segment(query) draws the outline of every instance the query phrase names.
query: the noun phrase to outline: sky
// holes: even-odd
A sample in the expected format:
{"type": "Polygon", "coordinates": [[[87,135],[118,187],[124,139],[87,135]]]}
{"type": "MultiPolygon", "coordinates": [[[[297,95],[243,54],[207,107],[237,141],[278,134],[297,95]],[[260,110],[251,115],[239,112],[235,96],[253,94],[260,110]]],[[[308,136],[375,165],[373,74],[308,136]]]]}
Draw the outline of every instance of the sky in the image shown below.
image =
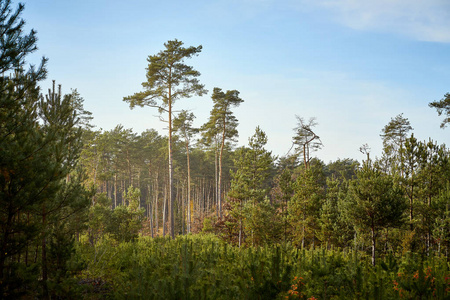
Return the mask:
{"type": "Polygon", "coordinates": [[[450,90],[450,0],[261,0],[161,0],[82,0],[72,1],[50,0],[23,0],[25,7],[23,15],[29,31],[33,27],[37,32],[39,49],[28,58],[29,63],[36,64],[43,55],[48,58],[48,79],[40,84],[46,92],[53,80],[62,85],[63,94],[76,89],[84,99],[84,109],[93,112],[95,129],[112,130],[118,123],[139,133],[152,127],[167,136],[166,125],[160,121],[156,108],[131,108],[122,98],[141,91],[149,56],[157,54],[168,40],[179,39],[186,47],[202,45],[202,53],[184,62],[202,73],[199,79],[210,92],[205,96],[182,99],[175,103],[174,110],[189,109],[196,115],[195,126],[200,126],[207,121],[213,105],[211,96],[214,86],[225,90],[238,90],[244,102],[233,111],[239,122],[239,146],[246,145],[258,125],[268,136],[266,149],[278,156],[285,156],[291,148],[298,115],[305,119],[315,118],[318,124],[314,129],[325,147],[312,154],[327,163],[346,158],[361,160],[366,156],[358,151],[363,144],[369,144],[372,157],[380,157],[382,153],[381,130],[399,113],[410,121],[415,136],[420,140],[432,139],[440,144],[450,145],[450,128],[440,129],[441,118],[427,104],[442,99],[450,90]]]}

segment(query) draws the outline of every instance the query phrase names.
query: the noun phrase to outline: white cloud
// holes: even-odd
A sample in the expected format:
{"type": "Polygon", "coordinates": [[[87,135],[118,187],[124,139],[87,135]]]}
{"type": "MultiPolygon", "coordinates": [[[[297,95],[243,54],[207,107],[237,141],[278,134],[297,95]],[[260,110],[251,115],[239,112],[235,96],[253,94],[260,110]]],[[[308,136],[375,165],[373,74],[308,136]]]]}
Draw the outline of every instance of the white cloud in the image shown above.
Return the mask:
{"type": "Polygon", "coordinates": [[[314,1],[304,1],[303,4],[328,10],[336,21],[354,29],[388,32],[392,32],[405,35],[418,40],[425,41],[450,43],[450,1],[444,0],[335,0],[316,0],[314,1]]]}

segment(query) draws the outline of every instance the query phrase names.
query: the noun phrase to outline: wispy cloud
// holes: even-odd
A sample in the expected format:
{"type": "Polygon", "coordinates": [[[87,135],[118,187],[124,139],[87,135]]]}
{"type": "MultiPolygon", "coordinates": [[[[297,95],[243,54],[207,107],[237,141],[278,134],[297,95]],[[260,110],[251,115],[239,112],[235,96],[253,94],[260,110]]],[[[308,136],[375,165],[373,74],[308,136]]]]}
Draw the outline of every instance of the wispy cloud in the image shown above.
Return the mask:
{"type": "Polygon", "coordinates": [[[324,9],[330,12],[333,19],[344,25],[354,29],[398,33],[418,40],[436,42],[450,43],[450,1],[446,0],[367,0],[363,1],[357,0],[320,0],[310,1],[301,1],[305,5],[324,9]]]}

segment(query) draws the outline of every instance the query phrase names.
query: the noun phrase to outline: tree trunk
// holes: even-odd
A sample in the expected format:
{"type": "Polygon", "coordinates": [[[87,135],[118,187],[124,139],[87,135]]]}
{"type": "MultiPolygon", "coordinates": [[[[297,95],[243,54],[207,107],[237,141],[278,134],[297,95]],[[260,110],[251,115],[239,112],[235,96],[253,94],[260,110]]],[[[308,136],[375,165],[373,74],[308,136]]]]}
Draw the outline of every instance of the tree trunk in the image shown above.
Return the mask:
{"type": "Polygon", "coordinates": [[[164,195],[163,212],[163,236],[165,236],[166,232],[166,211],[167,195],[167,187],[165,187],[164,195]]]}
{"type": "MultiPolygon", "coordinates": [[[[184,209],[186,208],[185,201],[186,198],[184,192],[185,194],[184,183],[181,187],[181,197],[179,197],[181,204],[181,234],[185,234],[186,221],[185,214],[186,210],[184,209]]],[[[179,190],[177,187],[177,195],[180,195],[179,190]]]]}
{"type": "Polygon", "coordinates": [[[168,105],[168,109],[169,135],[168,145],[169,149],[169,218],[170,230],[170,234],[173,240],[175,238],[174,229],[174,217],[173,213],[174,205],[174,190],[173,181],[174,183],[173,176],[173,160],[172,137],[172,110],[171,87],[169,87],[168,105]]]}
{"type": "MultiPolygon", "coordinates": [[[[216,204],[218,200],[218,164],[217,147],[217,141],[215,141],[215,150],[214,148],[215,154],[215,190],[214,203],[216,204]]],[[[219,212],[217,208],[217,215],[219,215],[219,212]]]]}
{"type": "Polygon", "coordinates": [[[226,125],[226,118],[224,118],[223,123],[222,141],[221,144],[219,160],[219,171],[218,190],[218,206],[219,218],[223,217],[222,216],[222,205],[221,201],[222,191],[222,172],[223,152],[225,143],[226,125]]]}
{"type": "Polygon", "coordinates": [[[114,175],[114,208],[118,207],[117,206],[117,171],[114,175]]]}
{"type": "Polygon", "coordinates": [[[156,232],[159,236],[159,212],[158,208],[159,192],[158,175],[158,171],[156,174],[155,181],[155,202],[155,222],[156,232]]]}
{"type": "Polygon", "coordinates": [[[413,186],[414,188],[413,183],[412,181],[411,186],[411,193],[409,199],[410,197],[410,228],[412,232],[413,229],[413,186]]]}
{"type": "Polygon", "coordinates": [[[147,211],[148,209],[148,215],[150,222],[150,227],[151,237],[154,238],[153,227],[154,229],[153,218],[153,198],[150,192],[151,190],[151,185],[149,182],[148,187],[148,192],[149,190],[148,197],[149,201],[147,211]]]}
{"type": "Polygon", "coordinates": [[[187,156],[187,171],[188,175],[187,192],[187,203],[188,201],[187,216],[188,220],[187,221],[187,233],[190,233],[191,229],[191,224],[192,206],[193,206],[191,203],[191,179],[190,168],[190,164],[189,147],[187,142],[186,146],[187,156]]]}
{"type": "Polygon", "coordinates": [[[308,166],[306,156],[306,145],[307,144],[303,145],[303,154],[305,169],[306,170],[308,166]]]}
{"type": "Polygon", "coordinates": [[[375,266],[376,262],[376,251],[376,238],[375,229],[373,225],[371,229],[372,241],[372,265],[375,266]]]}

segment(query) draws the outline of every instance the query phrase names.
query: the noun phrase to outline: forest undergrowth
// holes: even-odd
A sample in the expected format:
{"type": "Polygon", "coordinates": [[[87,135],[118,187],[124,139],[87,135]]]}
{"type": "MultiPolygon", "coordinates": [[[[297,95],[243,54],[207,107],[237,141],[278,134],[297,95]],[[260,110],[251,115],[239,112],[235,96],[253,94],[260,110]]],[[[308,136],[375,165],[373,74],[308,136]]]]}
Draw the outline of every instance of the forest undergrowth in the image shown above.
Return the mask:
{"type": "Polygon", "coordinates": [[[389,254],[380,258],[375,266],[371,265],[370,256],[360,251],[319,248],[315,249],[299,249],[289,244],[257,247],[241,247],[233,246],[212,235],[195,235],[179,236],[175,239],[159,237],[155,238],[142,237],[130,242],[118,242],[112,239],[105,238],[92,245],[87,241],[78,244],[74,260],[85,267],[78,274],[77,292],[83,294],[84,299],[449,299],[450,275],[446,257],[428,257],[413,253],[400,256],[389,254]]]}

